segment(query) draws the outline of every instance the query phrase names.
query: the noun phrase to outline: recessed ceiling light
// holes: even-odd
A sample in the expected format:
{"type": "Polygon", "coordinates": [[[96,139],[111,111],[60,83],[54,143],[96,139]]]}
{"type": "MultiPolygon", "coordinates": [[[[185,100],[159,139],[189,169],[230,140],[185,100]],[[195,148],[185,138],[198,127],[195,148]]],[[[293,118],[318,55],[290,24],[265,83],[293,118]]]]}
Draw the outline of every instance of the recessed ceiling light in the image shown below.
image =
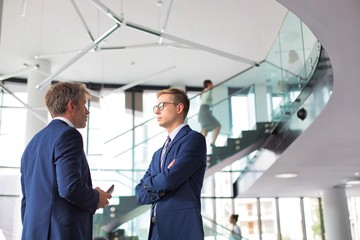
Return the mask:
{"type": "Polygon", "coordinates": [[[274,175],[277,177],[275,178],[294,178],[298,176],[298,174],[294,173],[282,173],[274,175]]]}
{"type": "Polygon", "coordinates": [[[350,180],[345,183],[351,185],[356,185],[360,184],[360,180],[350,180]]]}
{"type": "Polygon", "coordinates": [[[348,185],[359,185],[360,183],[360,177],[349,177],[351,178],[344,179],[345,184],[348,185]]]}

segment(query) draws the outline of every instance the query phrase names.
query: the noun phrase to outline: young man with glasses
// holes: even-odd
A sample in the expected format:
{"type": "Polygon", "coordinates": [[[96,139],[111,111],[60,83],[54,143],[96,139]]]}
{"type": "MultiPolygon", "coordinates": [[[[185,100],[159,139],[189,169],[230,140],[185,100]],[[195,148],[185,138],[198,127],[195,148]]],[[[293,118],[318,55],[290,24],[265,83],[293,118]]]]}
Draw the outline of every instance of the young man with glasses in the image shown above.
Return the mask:
{"type": "Polygon", "coordinates": [[[157,120],[160,126],[164,128],[168,133],[168,137],[163,146],[154,153],[150,165],[140,182],[136,187],[136,196],[139,204],[151,204],[151,220],[148,240],[154,240],[181,239],[204,240],[204,235],[200,202],[200,197],[206,165],[206,143],[203,135],[191,129],[188,125],[184,123],[189,110],[190,102],[186,93],[180,89],[172,88],[159,91],[157,94],[157,105],[154,106],[153,111],[157,116],[157,120]]]}

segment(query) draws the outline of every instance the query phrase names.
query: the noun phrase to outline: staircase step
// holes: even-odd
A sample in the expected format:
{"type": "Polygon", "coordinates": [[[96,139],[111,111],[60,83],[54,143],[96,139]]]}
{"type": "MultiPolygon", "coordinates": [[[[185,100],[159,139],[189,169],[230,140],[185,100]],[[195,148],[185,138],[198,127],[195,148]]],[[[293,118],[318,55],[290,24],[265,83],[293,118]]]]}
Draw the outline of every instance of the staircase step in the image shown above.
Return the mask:
{"type": "Polygon", "coordinates": [[[243,139],[241,138],[228,138],[227,140],[227,144],[228,148],[234,151],[235,152],[240,151],[243,141],[243,139]]]}
{"type": "Polygon", "coordinates": [[[255,142],[259,139],[259,137],[263,135],[263,133],[259,132],[256,130],[245,130],[247,131],[242,131],[242,139],[243,139],[242,143],[243,147],[247,146],[255,142]]]}
{"type": "Polygon", "coordinates": [[[209,155],[207,155],[207,168],[211,167],[222,161],[222,158],[220,156],[211,154],[209,155]]]}
{"type": "Polygon", "coordinates": [[[235,153],[233,149],[231,149],[227,146],[221,146],[217,147],[212,147],[212,155],[214,155],[218,156],[223,159],[224,158],[225,158],[235,153]]]}
{"type": "Polygon", "coordinates": [[[208,155],[207,166],[210,167],[215,165],[220,162],[224,159],[255,143],[257,141],[262,137],[269,134],[272,128],[272,122],[257,122],[255,130],[246,130],[242,131],[242,138],[227,138],[227,145],[225,146],[212,147],[212,154],[208,155]]]}

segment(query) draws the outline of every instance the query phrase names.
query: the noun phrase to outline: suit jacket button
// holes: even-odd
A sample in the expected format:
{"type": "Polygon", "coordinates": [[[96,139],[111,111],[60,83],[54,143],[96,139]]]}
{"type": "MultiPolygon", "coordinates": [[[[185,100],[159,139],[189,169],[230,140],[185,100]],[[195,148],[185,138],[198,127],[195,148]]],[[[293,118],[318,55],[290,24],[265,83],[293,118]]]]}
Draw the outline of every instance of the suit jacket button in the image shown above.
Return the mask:
{"type": "Polygon", "coordinates": [[[144,185],[144,189],[148,189],[148,186],[146,185],[144,185]]]}

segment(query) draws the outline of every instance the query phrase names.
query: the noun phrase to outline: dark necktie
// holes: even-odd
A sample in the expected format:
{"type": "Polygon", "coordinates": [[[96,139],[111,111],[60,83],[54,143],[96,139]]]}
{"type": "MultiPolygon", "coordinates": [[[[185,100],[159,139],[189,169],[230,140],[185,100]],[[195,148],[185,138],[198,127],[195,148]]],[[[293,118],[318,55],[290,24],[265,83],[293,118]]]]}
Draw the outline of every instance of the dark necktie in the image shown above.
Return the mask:
{"type": "Polygon", "coordinates": [[[161,172],[162,171],[163,165],[165,158],[165,154],[167,150],[168,146],[169,147],[171,140],[172,139],[168,136],[164,145],[164,149],[163,147],[161,158],[160,165],[161,172]]]}
{"type": "MultiPolygon", "coordinates": [[[[165,154],[167,150],[168,146],[169,147],[171,140],[172,139],[168,136],[165,142],[162,152],[160,162],[160,168],[162,172],[162,166],[165,159],[165,154]]],[[[156,221],[156,209],[157,205],[156,203],[152,205],[153,209],[152,214],[152,223],[154,224],[156,221]]]]}

